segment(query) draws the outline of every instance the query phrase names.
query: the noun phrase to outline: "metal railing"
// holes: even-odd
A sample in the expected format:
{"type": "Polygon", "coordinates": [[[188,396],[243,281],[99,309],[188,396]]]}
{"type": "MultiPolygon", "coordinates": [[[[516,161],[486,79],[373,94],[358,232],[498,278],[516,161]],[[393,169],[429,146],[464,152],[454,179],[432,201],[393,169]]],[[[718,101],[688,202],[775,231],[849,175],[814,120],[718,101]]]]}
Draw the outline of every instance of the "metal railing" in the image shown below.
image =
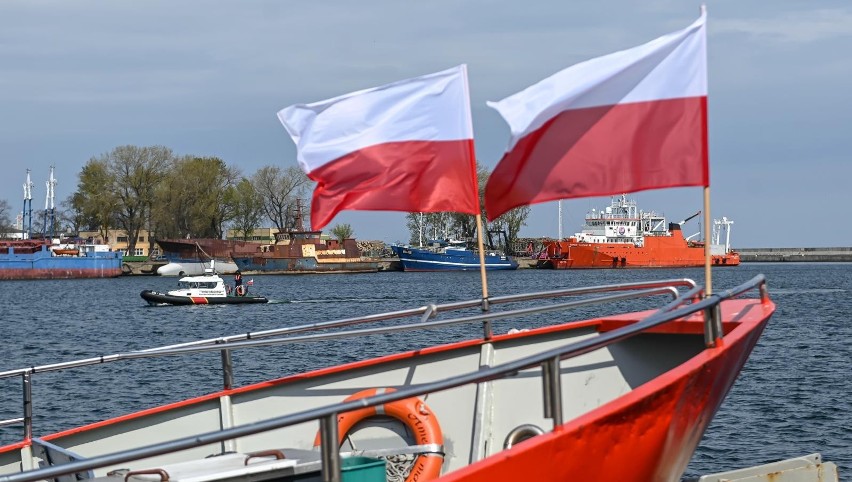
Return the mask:
{"type": "MultiPolygon", "coordinates": [[[[585,354],[631,337],[656,326],[699,312],[704,313],[706,345],[711,346],[722,334],[718,306],[723,301],[758,287],[761,301],[768,301],[764,275],[759,275],[737,287],[700,299],[703,289],[686,279],[649,283],[640,283],[560,290],[491,298],[491,304],[584,294],[630,290],[639,291],[533,308],[528,308],[415,324],[265,340],[250,340],[228,343],[229,349],[253,347],[428,328],[554,311],[580,306],[624,299],[663,294],[673,294],[673,300],[646,318],[627,326],[567,345],[493,367],[484,367],[476,371],[439,381],[401,388],[396,391],[340,403],[240,426],[90,458],[61,465],[0,477],[0,482],[26,482],[40,480],[211,444],[316,420],[320,422],[323,481],[340,482],[340,464],[336,447],[338,414],[466,385],[500,379],[527,368],[541,367],[545,417],[553,420],[554,428],[563,423],[559,370],[559,363],[563,360],[585,354]],[[680,297],[674,286],[683,286],[691,288],[680,297]]],[[[220,350],[224,339],[219,338],[130,353],[11,371],[0,373],[0,378],[23,375],[27,386],[30,375],[34,373],[127,359],[164,356],[220,350]]],[[[424,321],[440,311],[478,306],[481,300],[423,307],[417,309],[260,332],[264,336],[354,324],[421,314],[424,321]]],[[[248,334],[237,337],[252,337],[248,334]]]]}

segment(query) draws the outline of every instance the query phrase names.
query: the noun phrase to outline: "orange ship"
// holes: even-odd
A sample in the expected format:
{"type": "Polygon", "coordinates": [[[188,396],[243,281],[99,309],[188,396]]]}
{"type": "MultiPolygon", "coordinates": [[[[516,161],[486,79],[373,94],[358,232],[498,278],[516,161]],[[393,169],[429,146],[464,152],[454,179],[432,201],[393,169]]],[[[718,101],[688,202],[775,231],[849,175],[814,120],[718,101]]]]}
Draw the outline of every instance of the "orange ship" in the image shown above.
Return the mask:
{"type": "MultiPolygon", "coordinates": [[[[679,223],[666,223],[665,217],[654,212],[644,212],[637,209],[636,202],[623,196],[613,199],[610,206],[600,211],[593,210],[586,215],[583,230],[566,240],[549,242],[538,256],[537,267],[559,269],[610,268],[652,268],[695,267],[704,266],[704,242],[694,242],[683,237],[681,225],[701,213],[700,212],[679,223]]],[[[711,248],[711,265],[716,266],[737,266],[740,262],[739,254],[730,249],[730,225],[734,223],[726,218],[715,220],[711,248]],[[725,231],[725,245],[719,243],[722,231],[725,231]]]]}

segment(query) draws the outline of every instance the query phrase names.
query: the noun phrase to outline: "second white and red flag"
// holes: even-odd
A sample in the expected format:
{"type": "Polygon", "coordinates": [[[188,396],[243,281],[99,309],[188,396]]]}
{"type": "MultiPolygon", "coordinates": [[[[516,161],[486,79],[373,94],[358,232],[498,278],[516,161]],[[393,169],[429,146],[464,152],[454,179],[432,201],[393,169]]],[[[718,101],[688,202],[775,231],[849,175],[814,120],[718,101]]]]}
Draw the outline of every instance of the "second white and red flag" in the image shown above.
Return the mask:
{"type": "Polygon", "coordinates": [[[486,211],[490,221],[514,207],[560,199],[608,195],[667,187],[709,185],[707,124],[707,78],[705,12],[688,28],[664,36],[640,46],[576,64],[524,90],[497,102],[489,102],[509,124],[512,135],[506,152],[490,176],[486,189],[486,211]]]}

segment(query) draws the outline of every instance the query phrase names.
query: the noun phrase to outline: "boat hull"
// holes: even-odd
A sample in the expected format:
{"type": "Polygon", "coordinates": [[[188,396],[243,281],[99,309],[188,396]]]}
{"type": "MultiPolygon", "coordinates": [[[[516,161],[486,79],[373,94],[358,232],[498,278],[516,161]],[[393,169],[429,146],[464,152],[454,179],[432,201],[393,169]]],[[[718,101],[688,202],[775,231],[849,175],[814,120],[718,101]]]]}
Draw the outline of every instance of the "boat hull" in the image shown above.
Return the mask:
{"type": "Polygon", "coordinates": [[[257,256],[234,256],[234,261],[239,270],[247,274],[299,274],[322,273],[361,273],[376,272],[380,269],[378,262],[368,261],[342,261],[326,260],[320,261],[313,257],[288,257],[257,256]]]}
{"type": "MultiPolygon", "coordinates": [[[[564,422],[554,428],[541,409],[544,399],[541,368],[529,368],[500,379],[427,394],[428,405],[444,432],[443,481],[518,480],[679,481],[702,435],[746,361],[775,308],[769,300],[751,299],[726,300],[721,307],[723,338],[711,349],[704,346],[704,324],[700,315],[670,322],[602,349],[558,362],[564,422]],[[513,429],[530,424],[540,427],[546,432],[503,450],[503,442],[513,429]],[[480,419],[471,414],[488,413],[480,419]]],[[[223,423],[248,424],[337,402],[368,387],[400,387],[414,386],[495,365],[555,347],[592,338],[632,324],[652,313],[642,312],[568,323],[485,339],[470,340],[341,365],[239,388],[226,390],[43,437],[46,441],[86,457],[192,434],[221,429],[223,423]]],[[[235,440],[226,446],[206,445],[179,453],[179,457],[144,461],[148,466],[201,459],[223,450],[247,453],[284,445],[301,450],[311,450],[318,424],[299,424],[235,440]]],[[[0,472],[19,471],[21,454],[28,454],[31,440],[0,448],[0,472]]],[[[126,464],[97,470],[96,477],[126,464]]]]}
{"type": "Polygon", "coordinates": [[[257,252],[262,244],[254,242],[205,238],[197,239],[161,239],[157,241],[163,256],[169,263],[158,268],[157,273],[162,276],[192,276],[203,275],[205,268],[211,267],[211,260],[215,260],[216,271],[223,274],[233,274],[239,269],[231,256],[236,255],[257,252]]]}
{"type": "Polygon", "coordinates": [[[70,279],[89,278],[109,278],[122,276],[122,260],[121,253],[108,251],[103,252],[87,253],[75,256],[68,255],[54,256],[45,244],[45,246],[25,248],[3,247],[5,252],[0,251],[0,280],[70,279]]]}
{"type": "MultiPolygon", "coordinates": [[[[157,274],[161,276],[196,276],[205,274],[205,269],[210,268],[211,261],[202,262],[197,260],[177,260],[170,261],[157,269],[157,274]]],[[[217,272],[223,274],[234,274],[238,269],[236,264],[231,258],[215,259],[215,267],[217,272]]]]}
{"type": "Polygon", "coordinates": [[[150,290],[144,290],[139,294],[145,301],[152,305],[190,305],[213,304],[243,304],[268,303],[268,299],[264,297],[248,296],[221,296],[217,297],[193,296],[176,296],[150,290]]]}
{"type": "MultiPolygon", "coordinates": [[[[397,246],[393,246],[393,251],[399,258],[404,271],[480,271],[480,260],[478,254],[471,251],[449,254],[432,252],[428,250],[397,246]]],[[[504,255],[489,254],[485,255],[485,270],[514,270],[518,268],[517,261],[504,255]]]]}
{"type": "MultiPolygon", "coordinates": [[[[690,246],[677,231],[672,236],[646,237],[644,246],[638,247],[629,243],[586,243],[570,241],[552,242],[547,245],[545,254],[539,259],[537,266],[542,268],[563,269],[639,268],[660,268],[699,267],[705,264],[704,246],[690,246]]],[[[735,252],[711,256],[711,265],[718,267],[738,266],[740,262],[739,254],[735,252]]]]}
{"type": "MultiPolygon", "coordinates": [[[[685,363],[644,384],[633,391],[585,415],[562,425],[559,429],[525,441],[517,446],[447,475],[441,481],[528,480],[545,481],[584,480],[611,481],[680,481],[693,454],[710,422],[722,403],[763,331],[774,308],[763,306],[763,315],[728,333],[722,345],[705,350],[685,363]],[[591,459],[600,463],[589,463],[591,459]]],[[[729,305],[729,315],[735,314],[729,305]]]]}

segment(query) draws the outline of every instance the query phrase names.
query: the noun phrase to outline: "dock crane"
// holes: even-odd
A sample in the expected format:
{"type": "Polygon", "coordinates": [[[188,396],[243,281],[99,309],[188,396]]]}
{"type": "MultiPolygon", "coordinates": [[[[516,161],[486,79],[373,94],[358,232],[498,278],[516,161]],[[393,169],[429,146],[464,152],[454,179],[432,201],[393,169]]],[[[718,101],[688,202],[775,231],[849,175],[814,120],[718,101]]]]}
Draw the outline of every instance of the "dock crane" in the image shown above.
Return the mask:
{"type": "MultiPolygon", "coordinates": [[[[701,211],[699,209],[699,211],[676,224],[680,225],[681,226],[692,219],[700,215],[701,211]]],[[[696,233],[689,236],[685,238],[687,242],[688,241],[689,241],[696,236],[700,235],[700,231],[696,233]]]]}
{"type": "Polygon", "coordinates": [[[678,223],[677,224],[682,226],[682,225],[701,214],[701,211],[699,211],[694,214],[681,221],[678,223]]]}

